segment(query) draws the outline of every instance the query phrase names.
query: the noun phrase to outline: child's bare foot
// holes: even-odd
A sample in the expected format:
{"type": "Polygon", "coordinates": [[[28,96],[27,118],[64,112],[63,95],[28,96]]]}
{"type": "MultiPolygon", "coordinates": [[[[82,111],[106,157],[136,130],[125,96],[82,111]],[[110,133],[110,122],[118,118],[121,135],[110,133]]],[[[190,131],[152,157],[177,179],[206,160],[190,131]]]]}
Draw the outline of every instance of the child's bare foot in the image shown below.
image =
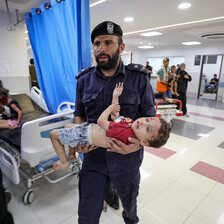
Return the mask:
{"type": "Polygon", "coordinates": [[[175,100],[174,99],[166,98],[165,101],[169,103],[175,103],[175,100]]]}
{"type": "Polygon", "coordinates": [[[174,95],[175,95],[175,92],[173,91],[170,92],[174,95]]]}
{"type": "Polygon", "coordinates": [[[76,158],[77,157],[73,154],[69,154],[67,159],[69,160],[67,161],[75,160],[76,158]]]}
{"type": "Polygon", "coordinates": [[[59,170],[68,168],[70,165],[67,161],[65,164],[63,164],[59,161],[61,160],[54,162],[53,164],[54,170],[59,170]]]}
{"type": "Polygon", "coordinates": [[[178,92],[177,94],[176,92],[176,96],[179,96],[178,92]]]}

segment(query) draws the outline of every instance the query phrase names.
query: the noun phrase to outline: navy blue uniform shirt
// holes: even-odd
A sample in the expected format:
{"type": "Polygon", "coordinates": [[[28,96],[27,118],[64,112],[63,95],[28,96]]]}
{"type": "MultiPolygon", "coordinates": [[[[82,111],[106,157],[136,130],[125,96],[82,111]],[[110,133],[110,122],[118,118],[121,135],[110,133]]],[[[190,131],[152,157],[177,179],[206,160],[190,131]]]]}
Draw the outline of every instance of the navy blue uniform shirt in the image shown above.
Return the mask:
{"type": "MultiPolygon", "coordinates": [[[[85,117],[87,122],[92,123],[97,123],[97,120],[102,112],[112,103],[112,94],[116,84],[120,82],[124,82],[124,88],[122,94],[119,98],[119,103],[121,107],[120,115],[131,118],[131,119],[135,120],[140,117],[156,117],[156,112],[154,106],[154,96],[152,88],[147,76],[148,72],[140,65],[132,64],[125,66],[121,60],[119,67],[113,76],[109,77],[104,76],[99,67],[89,68],[80,72],[77,76],[76,100],[75,107],[74,116],[78,116],[85,117]]],[[[143,157],[143,148],[136,152],[125,155],[112,152],[107,152],[106,148],[97,148],[97,149],[85,154],[84,157],[84,161],[82,169],[93,171],[112,176],[117,176],[130,173],[140,167],[143,157]]]]}

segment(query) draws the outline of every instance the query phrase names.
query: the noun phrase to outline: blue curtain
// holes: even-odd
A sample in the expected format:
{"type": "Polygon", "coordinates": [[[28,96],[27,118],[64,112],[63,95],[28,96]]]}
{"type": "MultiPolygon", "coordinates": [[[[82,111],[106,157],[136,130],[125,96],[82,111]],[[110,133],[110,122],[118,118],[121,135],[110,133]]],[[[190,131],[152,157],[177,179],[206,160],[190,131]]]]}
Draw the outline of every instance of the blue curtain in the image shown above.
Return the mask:
{"type": "Polygon", "coordinates": [[[67,101],[70,102],[75,102],[76,92],[76,84],[75,75],[84,68],[91,66],[91,53],[90,30],[90,19],[89,0],[64,0],[59,3],[55,0],[51,0],[51,6],[48,10],[44,8],[45,3],[41,4],[40,7],[41,13],[37,14],[37,9],[31,9],[31,13],[28,12],[25,14],[27,27],[33,52],[37,76],[40,88],[42,92],[50,113],[56,113],[57,108],[61,102],[67,101]]]}

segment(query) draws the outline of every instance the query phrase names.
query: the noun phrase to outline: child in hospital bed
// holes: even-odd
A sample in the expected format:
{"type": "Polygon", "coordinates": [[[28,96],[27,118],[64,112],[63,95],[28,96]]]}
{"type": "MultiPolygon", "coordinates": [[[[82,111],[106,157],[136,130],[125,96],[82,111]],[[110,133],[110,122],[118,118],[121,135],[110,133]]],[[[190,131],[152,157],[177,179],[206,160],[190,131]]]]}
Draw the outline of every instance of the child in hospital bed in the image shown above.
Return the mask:
{"type": "Polygon", "coordinates": [[[17,101],[12,99],[9,97],[8,96],[8,90],[2,87],[0,87],[0,114],[2,114],[2,119],[0,119],[0,129],[8,129],[13,130],[13,129],[21,127],[22,111],[17,101]]]}
{"type": "Polygon", "coordinates": [[[115,138],[122,141],[126,144],[129,144],[128,137],[131,137],[139,139],[142,146],[160,147],[166,143],[169,137],[170,132],[170,128],[169,124],[160,118],[152,117],[143,117],[138,119],[134,121],[129,118],[119,117],[120,106],[118,103],[118,98],[121,94],[123,90],[123,83],[116,84],[113,94],[112,104],[105,110],[103,112],[98,119],[96,124],[89,124],[85,122],[81,124],[73,124],[73,127],[71,128],[58,129],[51,131],[50,136],[53,146],[60,160],[53,164],[55,170],[63,169],[69,167],[69,163],[66,156],[63,144],[67,144],[75,148],[80,141],[84,145],[88,143],[99,147],[108,148],[108,143],[111,138],[115,138]],[[117,118],[114,122],[108,121],[108,117],[111,115],[112,120],[117,118]]]}

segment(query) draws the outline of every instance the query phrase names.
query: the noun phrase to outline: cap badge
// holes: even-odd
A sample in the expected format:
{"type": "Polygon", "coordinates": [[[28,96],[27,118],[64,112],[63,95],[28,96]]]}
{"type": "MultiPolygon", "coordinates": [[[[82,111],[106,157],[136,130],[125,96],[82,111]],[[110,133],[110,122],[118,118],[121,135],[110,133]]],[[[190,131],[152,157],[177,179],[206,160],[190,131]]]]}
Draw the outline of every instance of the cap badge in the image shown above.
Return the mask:
{"type": "Polygon", "coordinates": [[[107,25],[107,31],[109,34],[113,34],[114,32],[114,24],[110,22],[108,22],[107,25]]]}

